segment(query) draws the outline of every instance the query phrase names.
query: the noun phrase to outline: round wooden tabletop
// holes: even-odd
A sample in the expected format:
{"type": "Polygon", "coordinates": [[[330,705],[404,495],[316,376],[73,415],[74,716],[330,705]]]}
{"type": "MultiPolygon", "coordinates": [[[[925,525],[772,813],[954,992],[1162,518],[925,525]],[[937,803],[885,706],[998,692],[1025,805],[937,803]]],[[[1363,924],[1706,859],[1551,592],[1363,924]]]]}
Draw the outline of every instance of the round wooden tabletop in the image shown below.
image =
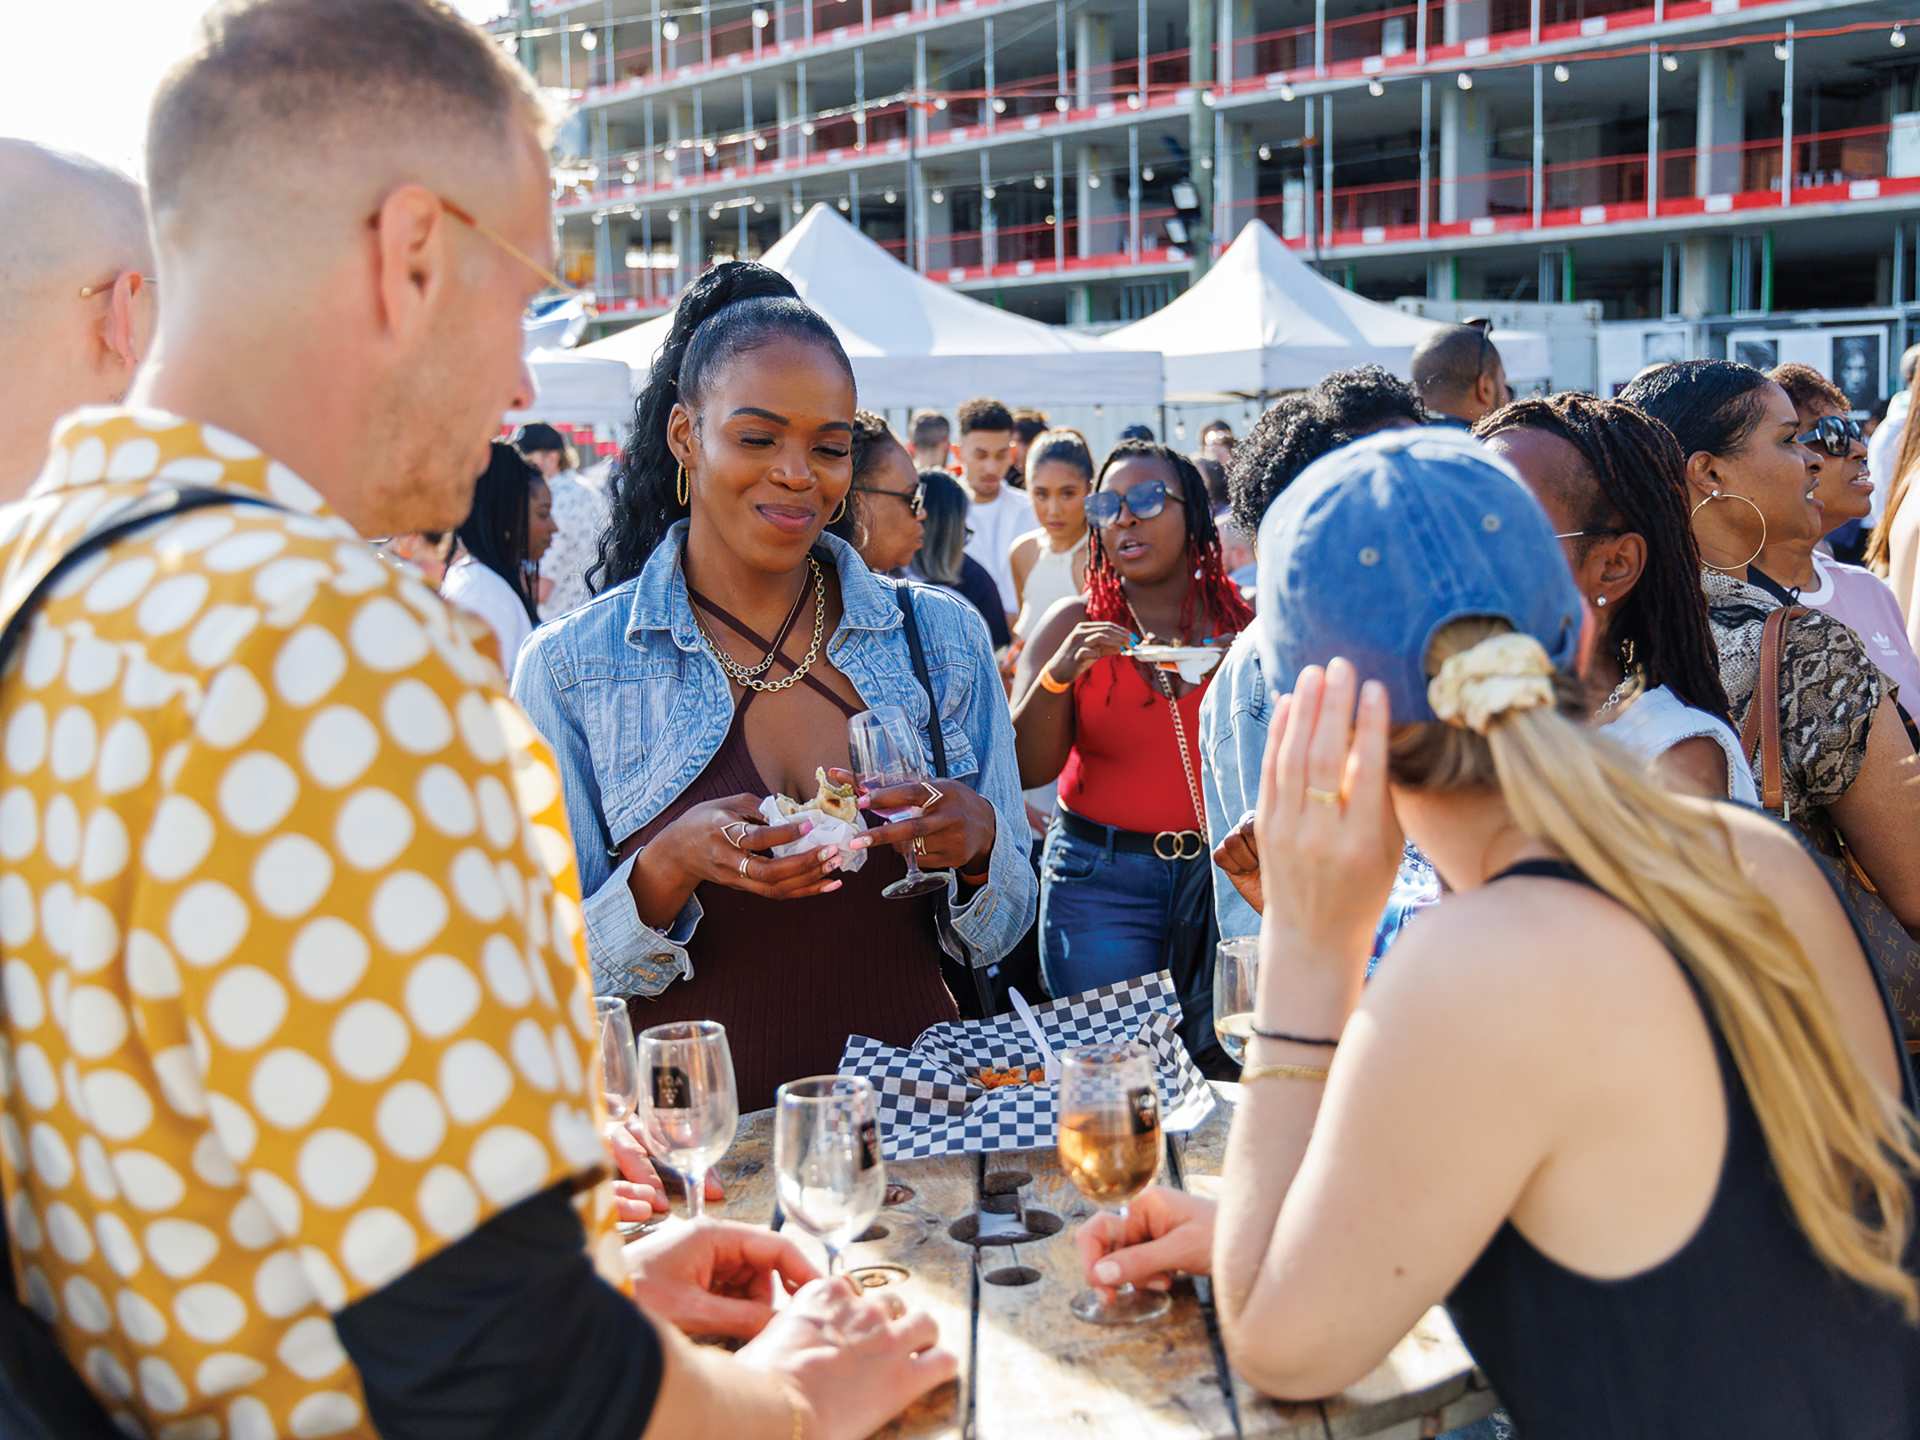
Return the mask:
{"type": "MultiPolygon", "coordinates": [[[[1085,1282],[1068,1232],[1094,1211],[1064,1177],[1051,1150],[888,1163],[889,1203],[848,1257],[848,1266],[870,1287],[889,1286],[937,1319],[944,1344],[960,1358],[960,1380],[930,1395],[883,1433],[901,1440],[1054,1440],[1058,1437],[1126,1436],[1131,1440],[1331,1440],[1335,1437],[1428,1438],[1469,1423],[1494,1409],[1494,1401],[1441,1309],[1434,1308],[1369,1376],[1341,1395],[1310,1403],[1279,1402],[1258,1394],[1231,1372],[1222,1349],[1207,1280],[1179,1283],[1170,1315],[1135,1327],[1101,1328],[1079,1321],[1067,1306],[1085,1282]]],[[[764,1225],[775,1215],[770,1110],[744,1116],[735,1143],[716,1169],[729,1195],[712,1213],[764,1225]]],[[[1189,1135],[1169,1137],[1160,1181],[1206,1194],[1217,1182],[1238,1085],[1217,1084],[1220,1105],[1189,1135]]],[[[817,1256],[818,1246],[790,1229],[784,1232],[817,1256]]]]}

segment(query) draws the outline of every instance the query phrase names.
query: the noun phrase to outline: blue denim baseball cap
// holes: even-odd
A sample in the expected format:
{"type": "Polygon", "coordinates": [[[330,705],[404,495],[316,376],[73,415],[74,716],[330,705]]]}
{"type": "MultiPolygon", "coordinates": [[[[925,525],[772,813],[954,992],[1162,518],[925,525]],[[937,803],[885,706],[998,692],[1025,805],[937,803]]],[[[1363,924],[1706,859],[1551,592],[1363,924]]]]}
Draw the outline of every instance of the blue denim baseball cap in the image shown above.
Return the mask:
{"type": "Polygon", "coordinates": [[[1449,622],[1468,617],[1498,618],[1538,640],[1558,671],[1574,669],[1586,616],[1585,606],[1546,514],[1515,472],[1465,432],[1425,427],[1376,433],[1317,460],[1290,485],[1264,516],[1258,536],[1258,640],[1268,682],[1277,693],[1290,693],[1304,667],[1344,656],[1367,678],[1386,684],[1394,724],[1433,722],[1425,662],[1432,639],[1449,622]]]}

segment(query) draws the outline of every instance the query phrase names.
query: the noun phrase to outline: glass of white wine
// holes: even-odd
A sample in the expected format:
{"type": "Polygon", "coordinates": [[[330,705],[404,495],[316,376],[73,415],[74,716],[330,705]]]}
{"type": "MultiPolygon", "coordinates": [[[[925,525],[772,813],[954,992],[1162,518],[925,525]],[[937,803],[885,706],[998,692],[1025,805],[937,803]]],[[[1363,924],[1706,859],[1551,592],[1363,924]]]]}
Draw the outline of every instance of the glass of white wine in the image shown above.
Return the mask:
{"type": "Polygon", "coordinates": [[[774,1159],[778,1200],[789,1223],[819,1241],[827,1251],[829,1277],[843,1273],[845,1248],[867,1229],[883,1204],[886,1186],[877,1123],[877,1101],[871,1082],[861,1077],[818,1076],[782,1084],[775,1095],[774,1159]]]}
{"type": "Polygon", "coordinates": [[[703,1214],[705,1176],[730,1146],[738,1125],[738,1103],[734,1071],[724,1025],[710,1021],[687,1021],[650,1027],[639,1035],[640,1115],[649,1152],[682,1178],[687,1191],[687,1218],[696,1220],[703,1214]]]}
{"type": "MultiPolygon", "coordinates": [[[[1117,1209],[1123,1231],[1129,1202],[1150,1184],[1158,1171],[1162,1150],[1160,1107],[1151,1052],[1136,1044],[1127,1042],[1072,1049],[1063,1054],[1059,1102],[1058,1154],[1067,1177],[1090,1201],[1117,1209]]],[[[1073,1314],[1087,1322],[1106,1325],[1131,1324],[1161,1317],[1172,1307],[1168,1296],[1122,1284],[1109,1300],[1093,1289],[1079,1293],[1069,1304],[1073,1314]]]]}
{"type": "Polygon", "coordinates": [[[1225,940],[1218,944],[1214,977],[1214,1023],[1216,1034],[1226,1054],[1237,1065],[1244,1065],[1246,1053],[1252,1034],[1258,972],[1259,940],[1256,935],[1225,940]]]}

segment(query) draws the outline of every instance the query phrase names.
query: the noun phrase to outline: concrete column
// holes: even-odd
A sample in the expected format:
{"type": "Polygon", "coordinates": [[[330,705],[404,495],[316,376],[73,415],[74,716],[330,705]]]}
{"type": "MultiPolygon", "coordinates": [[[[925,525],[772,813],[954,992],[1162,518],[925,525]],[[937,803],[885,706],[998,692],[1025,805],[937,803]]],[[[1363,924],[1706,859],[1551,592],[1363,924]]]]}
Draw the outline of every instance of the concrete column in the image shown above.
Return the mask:
{"type": "Polygon", "coordinates": [[[1109,98],[1116,81],[1111,65],[1113,57],[1112,29],[1109,17],[1083,12],[1076,16],[1074,27],[1075,70],[1073,78],[1076,108],[1086,109],[1098,99],[1109,98]]]}
{"type": "Polygon", "coordinates": [[[1214,237],[1219,244],[1230,244],[1242,228],[1257,215],[1253,204],[1258,198],[1258,175],[1255,158],[1258,142],[1253,126],[1229,121],[1225,124],[1225,143],[1217,159],[1214,237]]]}
{"type": "Polygon", "coordinates": [[[1258,32],[1252,0],[1219,0],[1219,79],[1228,85],[1253,76],[1256,72],[1252,45],[1247,43],[1258,32]]]}
{"type": "Polygon", "coordinates": [[[1080,145],[1076,150],[1075,170],[1078,223],[1076,253],[1081,257],[1122,253],[1126,247],[1125,189],[1114,174],[1100,172],[1117,168],[1111,157],[1089,145],[1080,145]]]}
{"type": "Polygon", "coordinates": [[[1427,298],[1450,301],[1460,298],[1457,293],[1456,262],[1451,255],[1430,256],[1427,261],[1427,298]]]}
{"type": "MultiPolygon", "coordinates": [[[[924,66],[919,83],[923,91],[936,94],[950,87],[950,79],[942,78],[948,75],[948,55],[931,46],[924,47],[924,66]]],[[[933,108],[933,102],[929,102],[929,106],[924,112],[923,138],[928,134],[950,130],[954,123],[953,110],[933,108]]],[[[925,37],[921,37],[924,46],[925,37]]]]}
{"type": "Polygon", "coordinates": [[[684,180],[695,174],[699,153],[697,149],[682,148],[682,141],[699,139],[692,104],[682,101],[666,103],[668,158],[668,166],[673,176],[684,180]]]}
{"type": "Polygon", "coordinates": [[[1732,50],[1702,50],[1698,55],[1695,193],[1700,196],[1733,192],[1742,188],[1742,152],[1717,148],[1737,145],[1744,140],[1744,113],[1746,74],[1739,51],[1732,50]]]}
{"type": "Polygon", "coordinates": [[[1489,36],[1491,0],[1444,0],[1443,13],[1443,27],[1444,43],[1450,45],[1461,44],[1474,39],[1483,39],[1489,36]]]}
{"type": "Polygon", "coordinates": [[[1444,223],[1479,218],[1487,213],[1488,183],[1484,178],[1492,168],[1492,140],[1487,103],[1477,94],[1450,87],[1442,91],[1440,123],[1440,220],[1444,223]]]}
{"type": "Polygon", "coordinates": [[[1687,237],[1681,244],[1680,313],[1685,319],[1696,320],[1724,313],[1728,307],[1731,258],[1730,242],[1723,236],[1700,235],[1687,237]]]}
{"type": "Polygon", "coordinates": [[[776,154],[779,159],[795,158],[801,153],[800,146],[801,137],[798,130],[799,116],[799,100],[797,84],[792,80],[780,80],[775,89],[775,116],[779,128],[776,143],[776,154]]]}

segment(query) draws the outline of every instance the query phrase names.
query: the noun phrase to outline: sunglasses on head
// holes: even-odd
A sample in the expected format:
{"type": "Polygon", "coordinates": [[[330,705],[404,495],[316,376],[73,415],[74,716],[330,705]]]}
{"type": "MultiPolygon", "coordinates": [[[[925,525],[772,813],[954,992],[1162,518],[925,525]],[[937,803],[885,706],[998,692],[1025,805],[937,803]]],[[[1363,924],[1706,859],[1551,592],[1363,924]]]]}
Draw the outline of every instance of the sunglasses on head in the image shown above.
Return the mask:
{"type": "Polygon", "coordinates": [[[1821,417],[1809,431],[1796,437],[1796,442],[1804,446],[1818,446],[1831,456],[1846,457],[1853,444],[1863,439],[1862,427],[1853,418],[1836,415],[1821,417]]]}
{"type": "Polygon", "coordinates": [[[1107,526],[1117,523],[1123,507],[1138,520],[1149,520],[1161,514],[1168,502],[1184,503],[1180,496],[1172,493],[1164,481],[1156,479],[1140,482],[1126,492],[1103,490],[1088,496],[1085,502],[1085,513],[1096,525],[1107,526]]]}

